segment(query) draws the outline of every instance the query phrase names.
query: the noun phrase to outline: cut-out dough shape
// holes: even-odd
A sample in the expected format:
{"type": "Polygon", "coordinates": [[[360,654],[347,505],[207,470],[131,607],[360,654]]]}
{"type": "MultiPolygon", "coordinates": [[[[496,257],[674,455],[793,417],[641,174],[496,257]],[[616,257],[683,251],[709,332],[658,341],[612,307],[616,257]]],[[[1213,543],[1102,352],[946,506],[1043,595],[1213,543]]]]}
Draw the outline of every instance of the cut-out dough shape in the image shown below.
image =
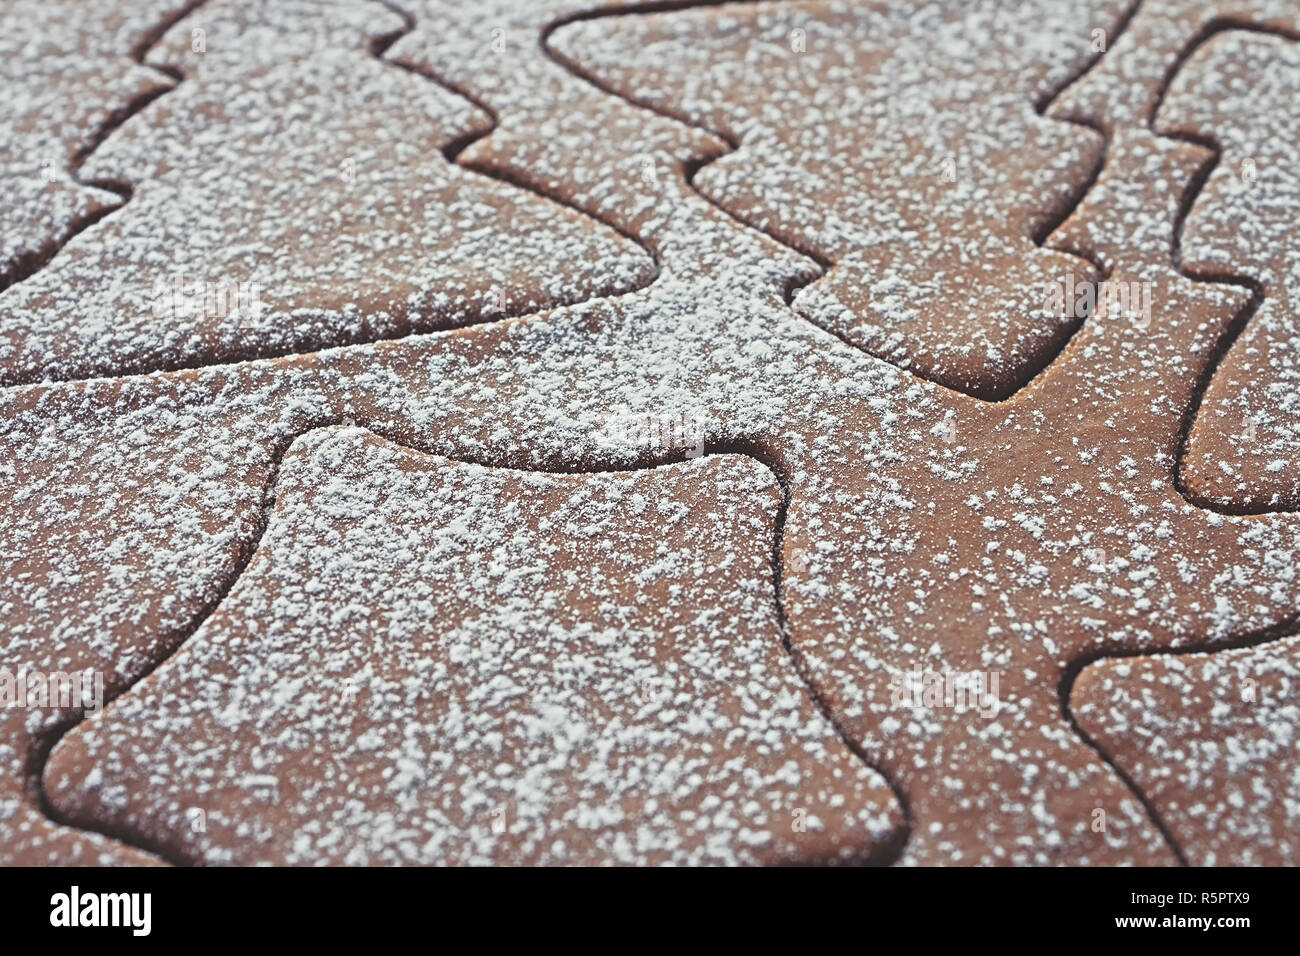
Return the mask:
{"type": "Polygon", "coordinates": [[[77,0],[7,0],[0,9],[0,129],[4,130],[4,147],[0,154],[0,178],[5,198],[0,207],[0,289],[39,265],[82,224],[121,204],[120,195],[80,184],[72,172],[78,160],[115,118],[174,85],[167,75],[142,67],[129,55],[156,27],[184,10],[183,0],[134,0],[89,6],[77,0]]]}
{"type": "Polygon", "coordinates": [[[47,267],[0,296],[0,384],[93,376],[224,362],[445,328],[637,288],[655,276],[654,263],[644,251],[606,227],[525,190],[464,171],[444,158],[441,150],[490,127],[489,117],[438,84],[374,58],[370,46],[405,29],[402,19],[382,5],[346,0],[290,4],[213,0],[166,35],[146,61],[178,70],[186,79],[116,131],[84,164],[82,177],[131,183],[135,191],[128,205],[73,239],[47,267]]]}
{"type": "Polygon", "coordinates": [[[246,573],[201,630],[171,659],[97,718],[85,721],[57,746],[46,769],[47,791],[59,812],[192,860],[213,863],[719,863],[862,860],[897,831],[902,818],[891,791],[841,742],[808,695],[781,645],[773,589],[772,542],[782,495],[773,475],[752,459],[722,456],[641,472],[564,476],[486,468],[415,454],[354,428],[308,434],[291,448],[278,475],[276,512],[246,573]]]}
{"type": "Polygon", "coordinates": [[[1119,22],[1124,2],[1007,4],[953,0],[917,9],[913,2],[858,5],[818,2],[740,5],[587,20],[557,31],[553,48],[597,81],[639,102],[725,134],[740,148],[701,171],[694,182],[705,195],[744,221],[831,264],[827,275],[796,294],[794,309],[855,345],[947,386],[984,398],[1005,398],[1044,366],[1078,325],[1077,315],[1047,308],[1046,287],[1098,278],[1088,261],[1040,247],[1035,239],[1070,207],[1101,160],[1103,140],[1092,131],[1041,117],[1035,108],[1089,62],[1091,30],[1119,22]]]}
{"type": "Polygon", "coordinates": [[[1106,54],[1076,83],[1064,91],[1048,111],[1049,116],[1091,124],[1109,133],[1125,127],[1147,126],[1161,101],[1170,72],[1178,66],[1179,58],[1211,30],[1249,24],[1260,29],[1300,31],[1300,12],[1294,0],[1140,0],[1129,7],[1132,11],[1118,36],[1113,29],[1105,34],[1106,54]]]}
{"type": "Polygon", "coordinates": [[[1081,726],[1151,800],[1190,863],[1208,866],[1249,865],[1295,866],[1300,859],[1300,639],[1292,638],[1245,649],[1184,656],[1167,655],[1103,660],[1084,669],[1072,689],[1071,707],[1081,726]]]}
{"type": "Polygon", "coordinates": [[[1300,85],[1300,43],[1254,32],[1228,31],[1211,38],[1191,57],[1176,78],[1158,116],[1158,133],[1213,137],[1223,154],[1189,213],[1182,238],[1182,265],[1191,275],[1245,277],[1258,283],[1262,301],[1212,377],[1190,432],[1182,470],[1184,485],[1197,498],[1222,506],[1257,509],[1300,506],[1300,248],[1296,225],[1300,215],[1300,115],[1295,105],[1300,85]]]}

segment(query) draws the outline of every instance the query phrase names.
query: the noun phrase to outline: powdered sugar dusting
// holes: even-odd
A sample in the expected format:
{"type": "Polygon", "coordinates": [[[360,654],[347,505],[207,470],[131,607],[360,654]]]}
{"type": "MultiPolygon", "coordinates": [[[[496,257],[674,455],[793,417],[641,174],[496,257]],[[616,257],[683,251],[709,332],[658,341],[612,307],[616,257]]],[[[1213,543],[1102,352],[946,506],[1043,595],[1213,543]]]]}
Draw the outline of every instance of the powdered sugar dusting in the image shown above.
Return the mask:
{"type": "MultiPolygon", "coordinates": [[[[173,651],[213,611],[206,632],[243,606],[267,640],[290,640],[300,600],[277,607],[275,593],[310,595],[314,570],[240,573],[259,541],[276,464],[300,434],[348,420],[422,452],[506,468],[572,472],[681,460],[689,442],[609,438],[611,420],[689,422],[710,463],[718,449],[743,450],[769,464],[790,494],[781,540],[780,593],[785,632],[814,689],[850,738],[906,797],[913,821],[903,860],[918,863],[1154,863],[1173,856],[1138,799],[1061,714],[1059,687],[1079,661],[1102,654],[1225,646],[1284,626],[1300,603],[1300,527],[1291,514],[1224,515],[1195,506],[1180,493],[1174,477],[1188,408],[1247,296],[1239,286],[1187,278],[1173,260],[1180,204],[1210,151],[1152,133],[1149,115],[1120,106],[1090,118],[1110,136],[1106,164],[1076,210],[1043,244],[1104,265],[1108,280],[1149,288],[1150,320],[1102,311],[1086,318],[1058,356],[1008,402],[984,403],[862,351],[791,310],[785,296],[821,275],[819,265],[778,241],[808,228],[752,230],[695,190],[686,171],[746,162],[725,137],[637,106],[637,76],[602,78],[614,62],[636,62],[647,19],[638,14],[545,32],[557,18],[582,12],[569,2],[411,7],[414,27],[383,54],[490,106],[498,126],[457,158],[601,221],[650,253],[658,272],[648,287],[471,328],[183,372],[9,389],[0,394],[0,474],[18,490],[3,506],[0,563],[16,586],[3,609],[16,661],[103,669],[118,693],[173,651]],[[893,695],[913,667],[999,677],[998,706],[988,715],[893,695]],[[602,37],[594,64],[569,36],[602,37]],[[579,61],[563,66],[536,41],[541,35],[579,61]],[[494,56],[493,29],[501,29],[506,53],[494,56]]],[[[392,768],[369,792],[402,795],[436,785],[418,771],[427,741],[406,760],[401,728],[420,724],[397,700],[393,724],[339,742],[392,768]]],[[[21,722],[4,714],[17,742],[11,777],[30,780],[29,758],[63,718],[43,712],[21,722]]],[[[437,856],[402,844],[401,821],[384,821],[341,853],[388,859],[437,856]]],[[[1174,51],[1196,36],[1199,20],[1138,14],[1129,28],[1174,51]]],[[[1071,104],[1121,101],[1109,53],[1066,95],[1071,104]]],[[[149,680],[124,695],[116,706],[203,723],[193,699],[161,696],[144,705],[149,680]]],[[[537,550],[486,554],[474,546],[454,553],[525,585],[537,550]]],[[[210,851],[177,829],[183,801],[170,796],[152,838],[186,843],[196,858],[210,851]]],[[[338,489],[353,516],[384,495],[360,470],[338,489]]],[[[706,854],[714,860],[761,857],[729,823],[706,854]]],[[[353,585],[347,547],[306,549],[339,573],[337,594],[353,585]]],[[[669,473],[660,469],[623,476],[533,477],[601,488],[669,473]]],[[[556,742],[564,737],[551,709],[511,717],[556,742]]],[[[266,767],[253,765],[228,785],[237,804],[266,782],[266,767]]],[[[680,831],[648,837],[646,846],[700,860],[680,831]]],[[[744,606],[763,617],[770,650],[776,596],[745,592],[744,606]]],[[[674,498],[640,489],[623,499],[631,519],[674,498]]],[[[1138,100],[1158,104],[1163,71],[1137,70],[1138,100]]],[[[439,503],[412,495],[375,515],[372,525],[439,503]]],[[[696,616],[705,647],[732,631],[724,615],[696,616]]],[[[340,606],[340,629],[368,616],[374,592],[340,606]]],[[[985,5],[952,2],[932,15],[977,23],[985,5]]],[[[885,272],[867,276],[880,296],[910,294],[885,272]]],[[[200,632],[165,667],[212,651],[200,632]]],[[[664,105],[709,125],[713,112],[686,102],[664,105]]],[[[1024,230],[992,221],[990,242],[1009,241],[1024,230]]],[[[250,852],[233,820],[234,839],[210,854],[250,852]]],[[[1069,71],[1039,64],[1038,77],[1053,88],[1069,71]]],[[[711,574],[741,574],[733,556],[719,555],[711,574]]],[[[647,583],[677,565],[642,561],[647,583]]],[[[327,535],[329,522],[302,512],[303,527],[327,535]]],[[[608,843],[601,851],[623,860],[637,845],[608,843]]],[[[692,31],[720,14],[680,14],[692,31]]],[[[90,799],[67,777],[61,800],[90,799]]],[[[306,860],[310,847],[280,843],[285,854],[306,860]]],[[[462,640],[499,641],[467,624],[462,640]]],[[[510,774],[499,792],[531,793],[510,774]]],[[[260,797],[249,807],[304,806],[260,797]]],[[[400,603],[409,588],[378,591],[400,603]]],[[[627,560],[615,534],[608,555],[627,560]]],[[[412,547],[411,562],[440,560],[412,547]]],[[[305,772],[293,786],[323,787],[305,772]]],[[[277,546],[273,523],[260,555],[277,546]]],[[[1080,132],[1055,122],[1069,142],[1080,132]]]]}
{"type": "Polygon", "coordinates": [[[60,744],[46,773],[56,807],[75,818],[97,819],[182,856],[211,863],[629,862],[719,863],[864,857],[899,824],[890,791],[842,745],[812,704],[780,646],[774,611],[770,545],[780,494],[772,475],[752,460],[730,457],[612,476],[558,476],[487,469],[413,454],[354,429],[311,433],[293,445],[280,472],[276,512],[249,569],[214,617],[163,668],[60,744]],[[202,831],[185,827],[192,807],[205,811],[202,831]]]}

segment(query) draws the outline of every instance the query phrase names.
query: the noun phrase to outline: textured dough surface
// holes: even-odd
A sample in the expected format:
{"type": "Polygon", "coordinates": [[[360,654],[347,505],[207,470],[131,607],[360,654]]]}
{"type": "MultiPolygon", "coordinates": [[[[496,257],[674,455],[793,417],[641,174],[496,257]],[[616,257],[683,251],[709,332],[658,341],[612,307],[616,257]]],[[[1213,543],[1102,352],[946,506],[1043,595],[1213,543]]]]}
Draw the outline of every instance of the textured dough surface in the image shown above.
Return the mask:
{"type": "Polygon", "coordinates": [[[799,681],[776,627],[771,560],[780,491],[772,474],[752,459],[731,456],[614,475],[554,475],[485,468],[419,455],[354,429],[313,432],[296,442],[280,466],[275,511],[258,550],[235,589],[183,649],[107,712],[67,735],[50,759],[45,779],[56,809],[70,818],[95,820],[187,859],[213,863],[720,863],[863,860],[900,825],[891,791],[837,737],[799,681]],[[197,808],[203,829],[185,826],[197,808]]]}
{"type": "MultiPolygon", "coordinates": [[[[1285,314],[1201,260],[1284,287],[1275,236],[1293,200],[1293,174],[1268,176],[1288,147],[1260,140],[1260,119],[1290,78],[1292,8],[1264,3],[1035,4],[1037,23],[1009,20],[995,3],[772,3],[652,12],[578,0],[418,2],[212,0],[178,21],[158,20],[142,59],[182,78],[101,137],[87,125],[66,141],[95,143],[78,175],[119,176],[136,190],[0,295],[15,346],[0,399],[0,597],[6,668],[101,675],[108,710],[37,706],[0,710],[0,852],[6,862],[162,856],[175,862],[867,862],[1091,865],[1285,861],[1300,783],[1283,753],[1293,707],[1199,717],[1223,698],[1217,670],[1187,678],[1185,716],[1107,659],[1208,662],[1264,684],[1283,672],[1300,599],[1300,527],[1285,482],[1236,448],[1207,446],[1242,343],[1285,314]],[[201,322],[134,321],[136,266],[240,269],[264,256],[283,271],[276,338],[235,341],[201,322]],[[855,321],[879,322],[862,291],[883,278],[881,235],[928,315],[893,351],[847,334],[815,296],[837,288],[855,321]],[[647,660],[692,683],[653,747],[640,734],[667,704],[639,699],[647,660]],[[1046,298],[1045,278],[1097,293],[1068,321],[1036,325],[1022,297],[1046,298]],[[373,190],[340,192],[342,161],[388,136],[373,190]],[[458,713],[397,692],[375,700],[353,674],[393,686],[434,674],[458,713]],[[580,783],[555,757],[570,739],[578,752],[627,758],[580,783]],[[542,525],[577,496],[611,509],[595,529],[542,525]],[[1249,195],[1228,183],[1237,152],[1272,148],[1249,195]],[[930,149],[940,142],[972,159],[944,189],[930,149]],[[1246,796],[1242,763],[1197,756],[1205,740],[1255,753],[1246,796]],[[944,279],[969,268],[979,309],[949,302],[944,279]],[[1168,726],[1180,737],[1153,757],[1127,728],[1168,726]],[[559,702],[541,717],[496,676],[559,702]],[[746,671],[720,688],[683,665],[746,671]],[[914,237],[890,228],[895,212],[930,224],[914,237]],[[572,681],[587,660],[612,694],[572,681]],[[695,768],[677,788],[660,772],[676,759],[695,768]],[[61,325],[93,313],[87,347],[61,325]],[[179,200],[229,194],[226,213],[179,200]],[[879,126],[893,102],[917,122],[879,126]],[[480,533],[455,534],[457,501],[480,533]],[[1200,806],[1176,789],[1198,772],[1200,806]],[[900,167],[933,177],[898,190],[900,167]],[[378,654],[374,639],[403,638],[398,654],[378,654]],[[1242,85],[1242,58],[1269,76],[1242,85]],[[1235,813],[1218,842],[1202,828],[1235,813]],[[266,140],[222,138],[241,123],[266,140]],[[363,232],[360,257],[335,252],[363,232]]],[[[1294,440],[1261,424],[1275,459],[1296,461],[1294,440]]],[[[1259,368],[1259,387],[1289,408],[1290,385],[1259,368]]]]}

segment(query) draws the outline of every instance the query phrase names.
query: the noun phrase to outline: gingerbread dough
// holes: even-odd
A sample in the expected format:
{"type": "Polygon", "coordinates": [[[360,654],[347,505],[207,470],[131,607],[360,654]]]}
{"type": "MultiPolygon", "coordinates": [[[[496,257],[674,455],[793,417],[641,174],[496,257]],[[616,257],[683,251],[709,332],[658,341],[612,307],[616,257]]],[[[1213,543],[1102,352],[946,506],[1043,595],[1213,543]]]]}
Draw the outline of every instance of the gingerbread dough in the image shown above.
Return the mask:
{"type": "Polygon", "coordinates": [[[83,723],[56,748],[45,774],[55,808],[73,820],[94,820],[185,860],[212,863],[720,863],[861,860],[894,835],[902,820],[889,789],[843,745],[806,692],[780,642],[773,591],[772,542],[782,495],[774,477],[754,460],[728,456],[632,473],[566,476],[486,468],[415,454],[355,428],[312,432],[294,443],[279,470],[275,512],[256,555],[228,597],[185,647],[103,715],[83,723]]]}

